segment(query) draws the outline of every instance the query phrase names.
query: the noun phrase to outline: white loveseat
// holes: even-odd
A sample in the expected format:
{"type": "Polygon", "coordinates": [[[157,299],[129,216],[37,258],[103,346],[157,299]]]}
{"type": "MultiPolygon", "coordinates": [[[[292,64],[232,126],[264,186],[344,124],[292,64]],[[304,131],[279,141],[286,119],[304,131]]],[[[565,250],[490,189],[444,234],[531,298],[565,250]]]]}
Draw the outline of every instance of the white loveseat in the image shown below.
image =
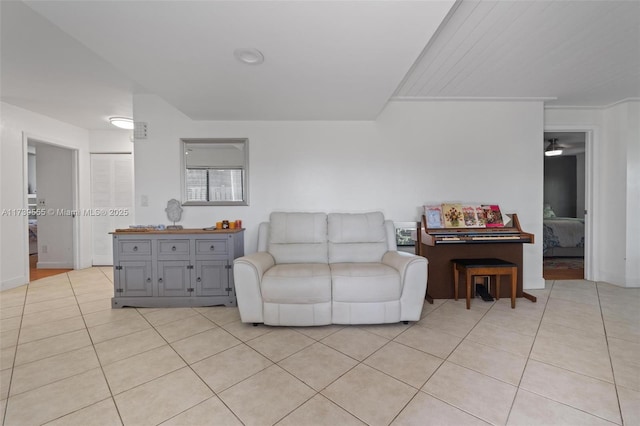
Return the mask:
{"type": "Polygon", "coordinates": [[[372,324],[419,320],[425,297],[427,282],[427,262],[425,258],[397,251],[394,225],[379,212],[357,214],[335,213],[297,213],[275,212],[270,215],[270,222],[260,223],[257,252],[234,260],[234,281],[241,322],[291,326],[310,326],[332,324],[372,324]]]}

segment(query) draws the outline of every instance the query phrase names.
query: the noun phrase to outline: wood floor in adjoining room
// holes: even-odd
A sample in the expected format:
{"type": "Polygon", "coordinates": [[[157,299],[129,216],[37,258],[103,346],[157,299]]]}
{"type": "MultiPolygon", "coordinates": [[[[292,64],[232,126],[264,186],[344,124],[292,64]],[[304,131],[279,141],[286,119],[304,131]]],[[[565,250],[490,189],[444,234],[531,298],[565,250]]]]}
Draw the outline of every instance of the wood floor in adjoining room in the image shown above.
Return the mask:
{"type": "Polygon", "coordinates": [[[468,311],[464,300],[436,300],[433,305],[425,304],[420,321],[403,324],[303,327],[254,326],[240,322],[238,308],[227,307],[111,309],[114,269],[93,267],[36,280],[27,285],[1,292],[0,418],[5,426],[44,425],[277,425],[282,426],[347,425],[640,425],[640,290],[581,280],[547,281],[545,289],[528,291],[538,298],[537,304],[520,297],[514,310],[508,298],[490,302],[474,299],[468,311]]]}
{"type": "Polygon", "coordinates": [[[52,276],[68,272],[74,269],[38,269],[37,266],[38,258],[37,254],[29,256],[30,265],[29,276],[29,280],[33,281],[52,276]]]}

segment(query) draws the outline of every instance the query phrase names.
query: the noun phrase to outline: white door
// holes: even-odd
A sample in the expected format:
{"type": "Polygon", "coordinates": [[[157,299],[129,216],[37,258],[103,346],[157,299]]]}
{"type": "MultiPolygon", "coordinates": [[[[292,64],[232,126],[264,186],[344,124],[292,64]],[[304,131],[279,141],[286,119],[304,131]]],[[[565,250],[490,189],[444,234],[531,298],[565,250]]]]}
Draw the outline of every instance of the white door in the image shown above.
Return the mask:
{"type": "Polygon", "coordinates": [[[126,228],[133,224],[133,190],[134,186],[133,177],[133,163],[132,154],[91,154],[91,201],[92,231],[93,237],[92,252],[93,265],[113,265],[113,257],[112,236],[108,233],[120,228],[126,228]]]}

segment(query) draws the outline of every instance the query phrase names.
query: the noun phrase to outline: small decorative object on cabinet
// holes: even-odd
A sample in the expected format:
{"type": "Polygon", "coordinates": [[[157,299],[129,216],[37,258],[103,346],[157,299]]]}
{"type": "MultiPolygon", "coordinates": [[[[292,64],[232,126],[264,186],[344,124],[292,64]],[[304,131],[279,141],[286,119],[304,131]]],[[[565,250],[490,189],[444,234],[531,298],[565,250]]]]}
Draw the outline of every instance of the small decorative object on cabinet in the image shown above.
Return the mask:
{"type": "Polygon", "coordinates": [[[112,300],[112,308],[120,308],[125,306],[146,307],[177,307],[222,305],[237,306],[233,277],[233,260],[244,255],[244,229],[215,230],[189,229],[158,231],[150,230],[146,231],[122,229],[113,232],[114,274],[114,296],[112,300]]]}

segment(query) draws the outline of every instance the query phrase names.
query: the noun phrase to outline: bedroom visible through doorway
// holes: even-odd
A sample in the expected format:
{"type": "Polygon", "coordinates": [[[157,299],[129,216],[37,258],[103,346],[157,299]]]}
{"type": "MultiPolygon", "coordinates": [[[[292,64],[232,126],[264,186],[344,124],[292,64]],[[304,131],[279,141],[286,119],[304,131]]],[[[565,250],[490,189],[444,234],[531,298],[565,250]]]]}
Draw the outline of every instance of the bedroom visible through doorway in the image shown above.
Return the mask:
{"type": "Polygon", "coordinates": [[[543,277],[549,280],[584,279],[586,190],[586,132],[544,132],[544,192],[543,221],[543,277]]]}

